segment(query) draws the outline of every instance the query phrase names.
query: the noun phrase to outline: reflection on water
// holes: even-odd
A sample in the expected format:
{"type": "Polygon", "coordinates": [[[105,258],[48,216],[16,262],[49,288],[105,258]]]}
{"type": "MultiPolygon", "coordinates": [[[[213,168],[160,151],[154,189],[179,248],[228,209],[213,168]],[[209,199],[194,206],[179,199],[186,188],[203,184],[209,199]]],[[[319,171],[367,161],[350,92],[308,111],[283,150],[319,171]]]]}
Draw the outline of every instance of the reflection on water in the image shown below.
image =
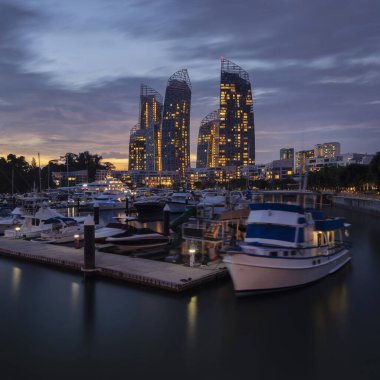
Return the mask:
{"type": "Polygon", "coordinates": [[[19,291],[20,284],[21,280],[21,269],[17,267],[13,267],[12,272],[12,296],[15,300],[17,298],[19,291]]]}
{"type": "Polygon", "coordinates": [[[83,316],[84,328],[84,340],[86,345],[91,345],[94,335],[94,328],[96,316],[96,312],[95,307],[96,309],[95,279],[91,278],[87,278],[89,279],[83,280],[84,296],[84,300],[83,304],[84,308],[83,316]]]}
{"type": "Polygon", "coordinates": [[[72,313],[74,314],[77,312],[79,296],[80,286],[77,282],[72,282],[71,285],[71,303],[72,313]]]}
{"type": "Polygon", "coordinates": [[[197,314],[197,296],[192,296],[189,301],[187,305],[187,337],[189,348],[193,347],[195,343],[196,337],[197,314]]]}
{"type": "Polygon", "coordinates": [[[347,328],[347,322],[346,324],[348,309],[348,294],[345,276],[343,275],[346,268],[342,268],[340,273],[335,273],[335,277],[334,280],[340,280],[329,288],[324,288],[324,290],[327,294],[320,295],[313,303],[313,312],[316,338],[319,340],[323,340],[327,339],[330,329],[334,328],[336,332],[345,333],[345,329],[347,328]]]}

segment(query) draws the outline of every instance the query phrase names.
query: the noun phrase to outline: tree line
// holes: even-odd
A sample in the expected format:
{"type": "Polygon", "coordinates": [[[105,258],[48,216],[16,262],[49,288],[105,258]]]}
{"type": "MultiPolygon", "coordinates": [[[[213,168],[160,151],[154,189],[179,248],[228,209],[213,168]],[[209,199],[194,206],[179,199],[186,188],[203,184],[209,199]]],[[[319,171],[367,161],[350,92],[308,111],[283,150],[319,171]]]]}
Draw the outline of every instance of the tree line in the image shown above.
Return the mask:
{"type": "Polygon", "coordinates": [[[380,152],[377,152],[369,165],[357,164],[353,164],[343,167],[326,167],[317,172],[310,172],[308,178],[308,188],[312,190],[331,190],[339,192],[340,191],[351,190],[361,192],[365,191],[380,190],[380,152]]]}
{"type": "Polygon", "coordinates": [[[115,168],[113,164],[109,162],[102,162],[102,156],[85,151],[77,154],[71,153],[67,153],[58,159],[50,160],[48,165],[41,167],[41,171],[34,157],[30,163],[29,163],[24,156],[18,156],[14,154],[9,154],[5,157],[0,157],[0,193],[23,193],[28,192],[35,188],[38,189],[41,181],[41,188],[44,189],[51,187],[55,187],[51,177],[51,172],[59,172],[87,170],[88,172],[89,181],[94,181],[97,169],[106,170],[111,170],[115,168]]]}

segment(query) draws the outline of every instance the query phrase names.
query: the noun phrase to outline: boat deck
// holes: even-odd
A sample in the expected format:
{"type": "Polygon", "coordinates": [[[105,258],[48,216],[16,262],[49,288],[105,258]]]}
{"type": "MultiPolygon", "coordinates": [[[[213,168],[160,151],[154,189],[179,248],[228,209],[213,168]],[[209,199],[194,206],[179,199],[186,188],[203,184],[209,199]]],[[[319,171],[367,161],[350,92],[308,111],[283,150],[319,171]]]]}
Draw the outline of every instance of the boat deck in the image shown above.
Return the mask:
{"type": "MultiPolygon", "coordinates": [[[[227,271],[223,263],[197,267],[190,267],[182,265],[118,255],[97,251],[95,255],[96,269],[96,276],[107,277],[124,281],[177,292],[181,292],[225,276],[227,271]]],[[[40,263],[81,272],[84,265],[84,252],[83,248],[77,249],[63,246],[48,244],[44,244],[23,240],[13,240],[4,238],[0,238],[0,255],[22,259],[28,261],[40,263]]]]}

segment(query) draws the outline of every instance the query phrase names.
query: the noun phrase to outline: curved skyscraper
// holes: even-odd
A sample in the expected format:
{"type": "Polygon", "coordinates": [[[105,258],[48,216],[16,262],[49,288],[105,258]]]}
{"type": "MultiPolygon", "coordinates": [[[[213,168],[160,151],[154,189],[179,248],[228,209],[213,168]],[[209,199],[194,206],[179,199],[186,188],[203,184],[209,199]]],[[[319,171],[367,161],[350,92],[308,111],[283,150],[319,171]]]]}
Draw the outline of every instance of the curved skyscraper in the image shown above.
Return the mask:
{"type": "Polygon", "coordinates": [[[186,168],[190,167],[190,117],[191,95],[191,85],[187,70],[183,69],[173,74],[168,81],[165,96],[162,129],[162,169],[170,171],[178,171],[183,179],[186,168]]]}
{"type": "Polygon", "coordinates": [[[235,166],[239,167],[255,163],[255,145],[254,122],[252,92],[248,73],[234,63],[223,58],[221,62],[220,106],[219,149],[219,166],[235,166]]]}
{"type": "Polygon", "coordinates": [[[162,120],[163,100],[161,94],[152,88],[144,84],[141,84],[140,91],[140,129],[146,131],[146,164],[144,169],[149,170],[154,170],[158,171],[161,170],[161,134],[162,120]]]}
{"type": "Polygon", "coordinates": [[[199,168],[213,167],[218,166],[219,146],[219,128],[220,120],[219,116],[220,112],[219,110],[215,110],[202,119],[201,124],[199,129],[197,151],[197,158],[196,167],[199,168]]]}

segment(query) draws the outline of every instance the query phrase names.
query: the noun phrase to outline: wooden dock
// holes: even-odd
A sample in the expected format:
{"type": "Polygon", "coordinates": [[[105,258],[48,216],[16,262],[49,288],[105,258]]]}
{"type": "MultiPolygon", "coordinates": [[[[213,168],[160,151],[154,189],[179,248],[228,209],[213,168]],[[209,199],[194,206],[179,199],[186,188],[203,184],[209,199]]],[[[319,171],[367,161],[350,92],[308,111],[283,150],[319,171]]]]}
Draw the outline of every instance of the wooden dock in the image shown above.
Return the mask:
{"type": "MultiPolygon", "coordinates": [[[[112,278],[124,281],[177,292],[181,292],[193,288],[222,277],[226,276],[227,271],[223,263],[197,267],[190,267],[182,265],[156,261],[113,254],[102,252],[96,252],[95,256],[96,270],[96,276],[112,278]]],[[[84,255],[83,248],[77,249],[57,245],[47,244],[43,244],[19,239],[15,240],[0,238],[0,255],[17,258],[33,262],[40,263],[81,272],[84,265],[84,255]]]]}

